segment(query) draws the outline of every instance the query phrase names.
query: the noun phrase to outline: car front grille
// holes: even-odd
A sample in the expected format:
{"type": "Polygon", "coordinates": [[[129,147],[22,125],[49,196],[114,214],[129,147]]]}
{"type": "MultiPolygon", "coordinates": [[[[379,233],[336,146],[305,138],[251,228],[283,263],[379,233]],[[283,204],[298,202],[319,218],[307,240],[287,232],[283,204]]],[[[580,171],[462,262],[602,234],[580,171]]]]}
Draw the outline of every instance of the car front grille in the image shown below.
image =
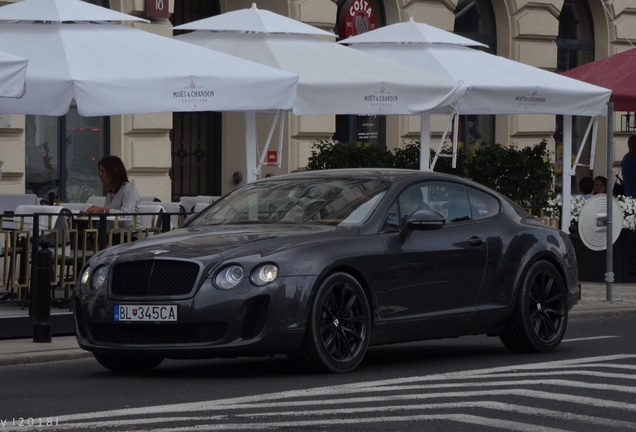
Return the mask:
{"type": "Polygon", "coordinates": [[[207,324],[179,324],[175,325],[139,324],[130,325],[120,324],[89,324],[89,331],[92,339],[99,343],[141,345],[149,345],[158,344],[162,345],[173,344],[208,343],[220,340],[225,336],[228,328],[227,323],[211,323],[207,324]]]}
{"type": "Polygon", "coordinates": [[[269,303],[269,296],[258,296],[248,301],[246,305],[247,309],[243,323],[241,334],[242,339],[250,339],[259,335],[264,329],[268,313],[269,303]]]}
{"type": "Polygon", "coordinates": [[[120,263],[115,265],[112,271],[112,281],[110,289],[113,295],[135,297],[176,296],[189,294],[194,288],[200,269],[200,265],[188,261],[166,260],[143,260],[120,263]]]}

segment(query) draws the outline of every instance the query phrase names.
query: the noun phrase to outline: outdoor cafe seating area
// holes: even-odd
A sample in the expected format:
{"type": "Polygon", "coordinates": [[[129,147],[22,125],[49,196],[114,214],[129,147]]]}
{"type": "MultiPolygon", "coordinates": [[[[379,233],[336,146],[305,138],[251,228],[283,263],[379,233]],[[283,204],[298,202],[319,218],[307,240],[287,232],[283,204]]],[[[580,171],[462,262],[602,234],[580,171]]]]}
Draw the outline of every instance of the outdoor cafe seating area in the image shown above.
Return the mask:
{"type": "Polygon", "coordinates": [[[162,202],[152,197],[142,197],[138,203],[139,214],[91,215],[83,213],[92,205],[103,205],[104,197],[92,196],[84,203],[59,203],[52,205],[41,201],[33,194],[0,194],[0,211],[2,215],[2,225],[0,231],[0,301],[13,303],[22,308],[28,307],[32,298],[31,287],[38,249],[46,242],[52,254],[51,285],[54,301],[65,304],[64,300],[70,298],[80,270],[92,255],[115,244],[126,243],[180,227],[186,218],[206,207],[219,198],[210,196],[184,197],[178,202],[162,202]]]}

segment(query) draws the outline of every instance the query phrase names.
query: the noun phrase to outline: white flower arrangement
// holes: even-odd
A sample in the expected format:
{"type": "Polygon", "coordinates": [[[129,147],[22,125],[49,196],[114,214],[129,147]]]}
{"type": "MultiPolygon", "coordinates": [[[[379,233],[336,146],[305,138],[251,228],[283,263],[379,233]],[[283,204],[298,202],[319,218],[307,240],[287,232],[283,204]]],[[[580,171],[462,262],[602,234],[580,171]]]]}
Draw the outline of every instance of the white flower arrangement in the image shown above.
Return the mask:
{"type": "MultiPolygon", "coordinates": [[[[623,224],[622,228],[634,231],[636,231],[636,199],[620,195],[616,199],[623,213],[623,224]]],[[[577,223],[579,219],[582,209],[586,201],[584,197],[580,195],[573,195],[570,200],[571,210],[571,223],[577,223]]],[[[558,212],[554,209],[562,207],[562,197],[559,193],[554,198],[548,199],[548,208],[544,209],[544,214],[548,217],[555,217],[558,212]]]]}
{"type": "Polygon", "coordinates": [[[636,199],[620,195],[616,198],[618,202],[623,214],[623,228],[629,230],[636,231],[636,199]]]}

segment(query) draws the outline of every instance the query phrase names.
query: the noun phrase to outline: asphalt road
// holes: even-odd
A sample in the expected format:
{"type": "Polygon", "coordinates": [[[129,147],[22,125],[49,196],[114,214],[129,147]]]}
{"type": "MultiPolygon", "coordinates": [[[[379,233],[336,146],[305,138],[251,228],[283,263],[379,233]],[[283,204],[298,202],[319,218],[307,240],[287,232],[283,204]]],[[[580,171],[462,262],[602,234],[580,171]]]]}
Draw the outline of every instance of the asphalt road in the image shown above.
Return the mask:
{"type": "Polygon", "coordinates": [[[107,371],[92,359],[83,359],[0,367],[3,389],[0,393],[0,427],[5,430],[150,431],[209,430],[372,431],[411,431],[434,430],[457,431],[515,430],[624,431],[636,429],[636,331],[636,316],[571,320],[565,340],[555,353],[539,355],[512,355],[504,348],[497,338],[473,337],[396,345],[371,349],[361,366],[353,373],[342,375],[314,375],[305,373],[284,357],[269,359],[233,359],[190,361],[167,361],[151,373],[139,376],[120,375],[107,371]]]}

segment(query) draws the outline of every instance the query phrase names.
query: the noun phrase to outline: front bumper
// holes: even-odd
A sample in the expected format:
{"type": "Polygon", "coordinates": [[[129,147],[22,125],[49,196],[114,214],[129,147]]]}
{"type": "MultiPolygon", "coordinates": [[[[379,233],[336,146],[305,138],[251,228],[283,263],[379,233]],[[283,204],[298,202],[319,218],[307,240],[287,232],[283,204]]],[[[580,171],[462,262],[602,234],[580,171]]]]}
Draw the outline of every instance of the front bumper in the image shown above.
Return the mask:
{"type": "Polygon", "coordinates": [[[166,358],[205,358],[247,355],[268,355],[292,353],[300,349],[304,335],[310,290],[316,279],[312,277],[282,277],[266,287],[258,288],[246,284],[227,291],[218,290],[207,280],[191,298],[115,298],[107,293],[105,287],[97,291],[77,290],[74,297],[74,313],[77,339],[81,348],[91,352],[136,353],[159,355],[166,358]],[[121,304],[177,305],[177,322],[122,322],[114,320],[114,306],[121,304]]]}

